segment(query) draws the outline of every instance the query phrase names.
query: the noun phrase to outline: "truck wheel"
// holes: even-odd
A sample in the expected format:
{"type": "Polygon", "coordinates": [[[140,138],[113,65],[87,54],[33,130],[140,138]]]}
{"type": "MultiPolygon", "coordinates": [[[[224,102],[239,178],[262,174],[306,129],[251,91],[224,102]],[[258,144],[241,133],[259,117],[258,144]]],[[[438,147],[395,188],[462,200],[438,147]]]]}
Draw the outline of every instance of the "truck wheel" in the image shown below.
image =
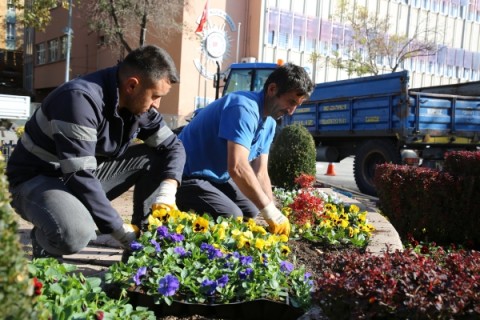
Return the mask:
{"type": "Polygon", "coordinates": [[[355,156],[354,163],[354,175],[357,186],[362,193],[374,196],[378,196],[374,184],[374,177],[375,169],[377,164],[388,163],[401,164],[401,155],[393,143],[387,140],[369,140],[359,147],[355,156]]]}

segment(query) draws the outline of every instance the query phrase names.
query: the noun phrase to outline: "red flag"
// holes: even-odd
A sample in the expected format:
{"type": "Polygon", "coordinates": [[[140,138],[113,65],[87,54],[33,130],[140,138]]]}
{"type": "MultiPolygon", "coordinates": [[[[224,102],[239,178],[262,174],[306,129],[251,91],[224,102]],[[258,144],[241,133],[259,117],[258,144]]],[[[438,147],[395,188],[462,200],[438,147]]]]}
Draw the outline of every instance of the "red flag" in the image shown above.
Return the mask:
{"type": "Polygon", "coordinates": [[[204,26],[206,23],[208,19],[208,0],[207,0],[205,4],[205,6],[203,10],[199,25],[195,31],[197,33],[199,33],[203,31],[204,26]]]}

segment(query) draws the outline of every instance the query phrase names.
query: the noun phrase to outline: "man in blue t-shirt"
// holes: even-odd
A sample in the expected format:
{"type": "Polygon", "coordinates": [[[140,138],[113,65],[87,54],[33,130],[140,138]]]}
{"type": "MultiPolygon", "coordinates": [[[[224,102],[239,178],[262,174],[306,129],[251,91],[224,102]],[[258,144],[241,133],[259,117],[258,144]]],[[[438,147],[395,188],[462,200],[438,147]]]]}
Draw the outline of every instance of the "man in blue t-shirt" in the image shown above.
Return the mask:
{"type": "Polygon", "coordinates": [[[182,211],[193,210],[199,214],[208,213],[214,217],[228,216],[253,218],[260,212],[270,226],[270,232],[289,235],[290,225],[287,218],[275,206],[267,167],[269,150],[275,133],[276,121],[286,114],[292,114],[298,105],[308,98],[313,90],[313,84],[304,68],[291,64],[286,64],[275,69],[266,81],[262,91],[256,92],[243,91],[231,93],[209,105],[195,116],[179,135],[184,145],[187,156],[181,185],[177,191],[177,205],[182,211]]]}

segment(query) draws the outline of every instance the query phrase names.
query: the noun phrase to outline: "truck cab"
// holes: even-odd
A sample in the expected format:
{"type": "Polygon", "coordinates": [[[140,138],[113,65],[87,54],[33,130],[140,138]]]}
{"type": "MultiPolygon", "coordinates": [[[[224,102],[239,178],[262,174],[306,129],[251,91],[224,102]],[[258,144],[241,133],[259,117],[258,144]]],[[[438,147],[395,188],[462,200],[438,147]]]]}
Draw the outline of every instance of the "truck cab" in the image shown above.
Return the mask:
{"type": "Polygon", "coordinates": [[[275,63],[260,63],[257,62],[253,63],[236,63],[232,64],[227,72],[227,75],[225,79],[225,84],[222,96],[235,91],[258,91],[262,89],[266,80],[270,74],[279,65],[275,63]]]}

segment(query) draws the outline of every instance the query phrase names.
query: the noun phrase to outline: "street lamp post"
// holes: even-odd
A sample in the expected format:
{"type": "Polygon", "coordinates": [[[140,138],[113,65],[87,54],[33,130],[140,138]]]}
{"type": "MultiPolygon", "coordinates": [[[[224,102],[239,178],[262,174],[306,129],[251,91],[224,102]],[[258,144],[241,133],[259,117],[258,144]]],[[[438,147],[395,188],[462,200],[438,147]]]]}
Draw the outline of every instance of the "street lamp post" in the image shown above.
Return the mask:
{"type": "Polygon", "coordinates": [[[68,17],[68,24],[65,32],[67,36],[66,53],[66,57],[65,78],[65,82],[68,82],[69,80],[70,59],[71,46],[72,30],[71,26],[72,24],[72,0],[69,0],[68,17]]]}

